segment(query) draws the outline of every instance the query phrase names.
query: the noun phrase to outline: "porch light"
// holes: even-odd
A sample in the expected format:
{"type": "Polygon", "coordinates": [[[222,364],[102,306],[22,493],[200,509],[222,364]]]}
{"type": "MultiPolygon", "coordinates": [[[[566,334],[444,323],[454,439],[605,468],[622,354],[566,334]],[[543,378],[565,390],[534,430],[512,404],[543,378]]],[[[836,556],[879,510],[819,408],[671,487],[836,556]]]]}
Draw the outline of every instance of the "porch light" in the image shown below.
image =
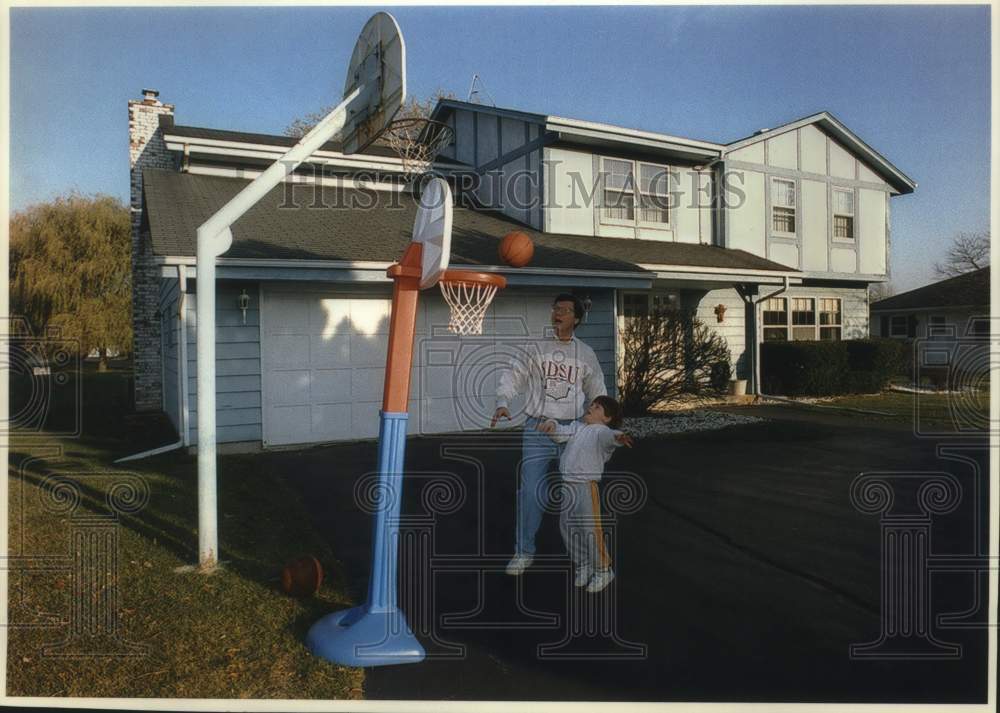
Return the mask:
{"type": "Polygon", "coordinates": [[[244,288],[238,298],[238,306],[242,313],[242,321],[243,325],[246,325],[246,315],[250,302],[250,298],[245,289],[244,288]]]}

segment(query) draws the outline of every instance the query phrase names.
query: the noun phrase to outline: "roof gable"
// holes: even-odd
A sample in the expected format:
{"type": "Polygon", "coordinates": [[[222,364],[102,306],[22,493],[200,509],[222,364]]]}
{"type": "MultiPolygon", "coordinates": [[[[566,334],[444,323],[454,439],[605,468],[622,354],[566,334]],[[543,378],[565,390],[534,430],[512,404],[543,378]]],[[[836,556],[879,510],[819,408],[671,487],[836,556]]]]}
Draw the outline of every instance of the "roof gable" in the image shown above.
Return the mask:
{"type": "Polygon", "coordinates": [[[727,154],[778,137],[806,126],[815,126],[836,141],[844,148],[853,154],[897,191],[903,194],[913,193],[917,184],[828,112],[824,111],[772,129],[759,130],[752,135],[726,145],[723,153],[727,154]]]}

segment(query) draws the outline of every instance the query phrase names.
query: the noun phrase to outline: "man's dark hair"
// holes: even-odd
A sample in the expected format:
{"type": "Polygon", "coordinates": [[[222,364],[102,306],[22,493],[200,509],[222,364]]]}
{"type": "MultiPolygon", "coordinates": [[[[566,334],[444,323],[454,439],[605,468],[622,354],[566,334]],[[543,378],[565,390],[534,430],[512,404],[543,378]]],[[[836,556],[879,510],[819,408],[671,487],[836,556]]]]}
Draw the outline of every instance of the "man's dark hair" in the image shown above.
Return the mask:
{"type": "Polygon", "coordinates": [[[574,314],[578,324],[583,320],[585,313],[583,302],[575,295],[568,293],[559,293],[553,301],[553,307],[556,303],[565,301],[573,303],[574,314]]]}
{"type": "Polygon", "coordinates": [[[595,397],[594,402],[602,407],[606,416],[610,418],[608,425],[610,428],[617,429],[622,425],[622,411],[621,406],[618,401],[611,397],[606,395],[595,397]]]}

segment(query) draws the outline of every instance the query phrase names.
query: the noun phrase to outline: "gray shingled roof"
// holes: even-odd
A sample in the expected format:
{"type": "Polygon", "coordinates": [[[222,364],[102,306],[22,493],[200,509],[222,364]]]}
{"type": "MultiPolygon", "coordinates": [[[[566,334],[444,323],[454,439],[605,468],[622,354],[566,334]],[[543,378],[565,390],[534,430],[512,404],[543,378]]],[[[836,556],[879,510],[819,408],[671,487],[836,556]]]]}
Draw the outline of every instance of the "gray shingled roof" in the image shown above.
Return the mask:
{"type": "MultiPolygon", "coordinates": [[[[234,244],[224,257],[284,259],[309,259],[390,262],[398,259],[410,238],[417,203],[407,194],[327,187],[317,196],[312,185],[285,184],[274,189],[232,226],[234,244]]],[[[511,230],[520,229],[532,236],[536,246],[532,268],[596,270],[638,272],[637,264],[677,265],[790,272],[789,268],[745,252],[710,246],[643,240],[627,240],[552,234],[543,234],[495,212],[456,207],[453,218],[452,263],[467,265],[496,265],[498,241],[511,230]]],[[[148,169],[143,173],[146,213],[154,254],[162,256],[194,256],[197,228],[248,183],[239,179],[148,169]]]]}
{"type": "Polygon", "coordinates": [[[989,303],[990,268],[986,267],[981,269],[931,284],[872,303],[871,310],[880,312],[898,310],[906,310],[945,307],[986,307],[989,303]]]}
{"type": "MultiPolygon", "coordinates": [[[[302,138],[285,136],[223,130],[172,124],[168,121],[161,121],[161,125],[165,134],[194,139],[200,139],[291,148],[299,142],[302,138]]],[[[379,144],[374,144],[364,149],[362,155],[398,158],[399,154],[390,147],[379,144]]],[[[321,145],[320,150],[334,152],[342,152],[343,143],[335,141],[331,141],[321,145]]],[[[447,157],[442,156],[435,159],[435,163],[452,164],[457,166],[466,165],[447,157]]]]}

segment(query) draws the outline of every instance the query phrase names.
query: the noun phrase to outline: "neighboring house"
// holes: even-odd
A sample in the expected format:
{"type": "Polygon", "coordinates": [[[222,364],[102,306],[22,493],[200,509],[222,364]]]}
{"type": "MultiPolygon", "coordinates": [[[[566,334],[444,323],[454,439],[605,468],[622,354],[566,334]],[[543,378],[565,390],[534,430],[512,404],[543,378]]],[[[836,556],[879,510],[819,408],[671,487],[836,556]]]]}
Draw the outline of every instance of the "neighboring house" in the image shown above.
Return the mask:
{"type": "MultiPolygon", "coordinates": [[[[736,377],[754,379],[753,347],[758,339],[848,339],[868,336],[867,284],[887,280],[890,196],[913,192],[915,184],[826,112],[727,145],[443,99],[432,116],[454,127],[455,139],[435,164],[435,172],[452,177],[457,198],[451,265],[503,272],[509,281],[488,314],[483,337],[458,338],[446,331],[447,309],[438,291],[424,292],[417,330],[410,432],[429,433],[483,428],[492,412],[496,374],[526,340],[546,334],[552,297],[559,291],[574,291],[589,305],[587,320],[576,333],[596,350],[612,392],[623,320],[659,307],[688,309],[728,340],[736,377]],[[513,228],[527,231],[537,246],[531,265],[517,270],[498,263],[497,241],[513,228]]],[[[400,160],[381,146],[350,157],[329,143],[285,185],[276,189],[233,226],[234,246],[218,260],[217,368],[218,440],[270,446],[376,436],[391,284],[384,272],[408,243],[415,207],[413,197],[389,179],[400,171],[400,160]]],[[[146,90],[144,99],[130,102],[134,258],[136,406],[166,411],[189,443],[196,443],[194,347],[195,230],[253,177],[295,143],[289,138],[176,125],[171,107],[146,90]]]]}
{"type": "Polygon", "coordinates": [[[990,267],[986,267],[880,300],[871,304],[872,335],[877,336],[916,341],[915,357],[920,367],[931,367],[968,362],[965,366],[968,371],[985,371],[986,343],[990,333],[989,302],[990,267]],[[956,346],[966,345],[956,353],[956,346]]]}

